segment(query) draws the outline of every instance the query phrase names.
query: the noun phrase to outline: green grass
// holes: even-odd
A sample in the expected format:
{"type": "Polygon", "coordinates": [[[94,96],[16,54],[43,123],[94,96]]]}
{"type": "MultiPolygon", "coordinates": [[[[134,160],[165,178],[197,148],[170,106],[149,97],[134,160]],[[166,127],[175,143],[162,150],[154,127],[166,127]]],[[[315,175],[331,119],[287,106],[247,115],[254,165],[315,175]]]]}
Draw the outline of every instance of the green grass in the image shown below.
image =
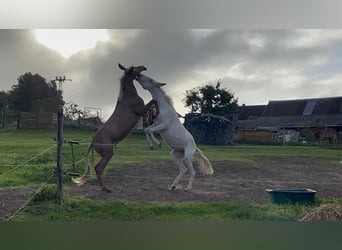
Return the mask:
{"type": "Polygon", "coordinates": [[[83,198],[75,198],[64,202],[63,205],[57,205],[53,202],[41,202],[43,201],[32,202],[14,218],[18,221],[136,221],[234,221],[295,221],[302,217],[314,207],[307,205],[282,205],[266,204],[262,205],[258,204],[236,203],[218,203],[212,202],[208,203],[196,202],[172,203],[158,202],[140,203],[117,201],[96,201],[83,198]]]}
{"type": "Polygon", "coordinates": [[[164,202],[152,202],[142,203],[119,201],[97,201],[81,197],[75,198],[71,198],[65,191],[65,202],[61,205],[56,205],[56,189],[55,184],[44,186],[40,192],[34,196],[27,206],[12,218],[16,221],[119,221],[130,222],[165,221],[169,222],[178,221],[196,221],[200,222],[211,221],[296,221],[315,208],[322,204],[342,204],[342,199],[326,200],[317,200],[312,204],[285,204],[279,205],[270,203],[264,204],[233,203],[225,202],[180,202],[176,203],[164,202]]]}
{"type": "MultiPolygon", "coordinates": [[[[35,196],[30,203],[13,218],[14,220],[37,221],[62,221],[69,220],[76,221],[103,220],[126,221],[233,221],[237,220],[258,221],[289,221],[296,220],[315,207],[314,206],[304,205],[290,205],[223,203],[195,203],[191,202],[179,203],[135,203],[118,201],[112,202],[95,201],[83,198],[70,198],[65,190],[65,201],[63,205],[55,204],[54,171],[56,164],[55,129],[37,130],[33,129],[17,130],[13,128],[0,129],[0,188],[16,186],[39,186],[47,182],[40,193],[35,196]]],[[[262,145],[249,145],[237,144],[232,146],[220,146],[198,145],[209,159],[213,161],[254,161],[256,156],[297,156],[314,157],[340,161],[342,157],[341,146],[316,146],[298,145],[294,146],[262,145]]],[[[117,146],[114,156],[106,169],[124,167],[126,164],[157,160],[170,160],[169,148],[164,143],[162,149],[157,152],[149,150],[144,135],[134,133],[117,146]]],[[[64,129],[64,140],[75,140],[82,143],[75,146],[75,160],[80,161],[76,168],[78,172],[84,172],[84,162],[79,160],[83,159],[95,130],[78,130],[64,129]]],[[[63,168],[66,173],[71,171],[72,162],[70,146],[66,143],[63,147],[63,168]]],[[[70,182],[70,177],[66,176],[63,180],[67,187],[70,182]]],[[[95,153],[95,161],[99,158],[95,153]]],[[[333,201],[323,201],[328,203],[333,201]]]]}
{"type": "MultiPolygon", "coordinates": [[[[31,129],[17,130],[13,128],[0,130],[0,150],[1,154],[0,163],[0,187],[36,185],[46,181],[49,176],[53,175],[56,164],[56,140],[55,142],[56,133],[56,129],[49,129],[41,130],[31,129]]],[[[142,134],[134,134],[125,140],[116,147],[114,156],[105,171],[111,168],[116,167],[121,167],[126,164],[131,163],[135,163],[157,159],[170,159],[168,147],[163,147],[160,154],[156,154],[148,148],[145,138],[142,134]]],[[[76,169],[77,172],[83,173],[84,169],[84,161],[82,160],[88,148],[95,131],[87,129],[85,130],[80,130],[64,129],[64,139],[66,143],[63,144],[63,169],[66,174],[72,171],[72,162],[71,147],[67,142],[70,140],[80,141],[81,145],[74,145],[75,162],[78,162],[76,169]]],[[[94,161],[100,159],[98,155],[94,153],[94,161]]],[[[63,181],[70,182],[70,178],[66,177],[63,181]]]]}
{"type": "Polygon", "coordinates": [[[266,145],[244,145],[236,144],[232,146],[216,146],[200,145],[200,147],[210,159],[214,159],[217,161],[231,160],[236,161],[253,161],[256,156],[291,156],[295,157],[297,156],[312,157],[330,159],[337,159],[342,158],[342,152],[341,147],[337,146],[314,146],[298,145],[294,146],[266,145]]]}

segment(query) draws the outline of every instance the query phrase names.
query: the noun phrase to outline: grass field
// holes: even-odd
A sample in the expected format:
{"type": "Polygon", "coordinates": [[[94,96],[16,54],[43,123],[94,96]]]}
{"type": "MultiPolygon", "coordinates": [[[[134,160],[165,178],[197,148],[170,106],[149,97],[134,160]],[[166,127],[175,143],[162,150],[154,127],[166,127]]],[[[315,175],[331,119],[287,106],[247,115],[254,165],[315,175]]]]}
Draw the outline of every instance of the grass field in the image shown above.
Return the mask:
{"type": "MultiPolygon", "coordinates": [[[[251,220],[253,221],[296,220],[312,209],[314,206],[302,205],[280,205],[267,204],[263,205],[253,204],[218,203],[137,203],[117,201],[111,202],[95,201],[82,198],[70,198],[66,193],[64,205],[55,204],[55,186],[54,169],[56,165],[56,144],[55,139],[56,133],[55,129],[37,130],[32,129],[19,130],[9,128],[0,130],[0,188],[4,188],[16,186],[43,186],[41,192],[36,195],[28,205],[15,216],[13,220],[37,221],[82,220],[149,221],[211,221],[251,220]]],[[[302,156],[335,159],[342,159],[342,149],[337,146],[314,146],[302,145],[298,146],[264,145],[247,145],[237,144],[230,146],[220,146],[198,145],[209,158],[218,161],[232,160],[237,161],[252,161],[254,156],[302,156]]],[[[170,160],[169,149],[164,146],[158,154],[148,149],[144,135],[135,133],[130,136],[117,147],[116,152],[109,166],[122,167],[129,163],[157,160],[170,160]]],[[[77,130],[65,129],[64,134],[65,143],[63,147],[63,168],[66,173],[70,172],[72,164],[71,151],[68,140],[80,141],[81,145],[75,145],[75,160],[82,162],[76,166],[78,172],[84,172],[84,165],[82,159],[94,134],[95,130],[77,130]]],[[[67,191],[71,179],[66,175],[63,180],[67,191]]],[[[322,202],[326,203],[339,201],[319,201],[316,205],[322,202]]],[[[95,155],[95,160],[99,156],[95,155]]]]}

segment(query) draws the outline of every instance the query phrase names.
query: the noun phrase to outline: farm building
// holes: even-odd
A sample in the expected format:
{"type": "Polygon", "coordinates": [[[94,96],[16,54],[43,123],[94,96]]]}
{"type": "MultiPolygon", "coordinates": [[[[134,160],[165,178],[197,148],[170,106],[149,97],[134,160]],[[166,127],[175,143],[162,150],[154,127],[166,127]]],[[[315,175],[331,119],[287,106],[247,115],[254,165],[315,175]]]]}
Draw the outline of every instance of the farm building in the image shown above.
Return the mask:
{"type": "Polygon", "coordinates": [[[55,127],[57,123],[57,117],[56,113],[50,112],[21,112],[20,115],[20,127],[23,128],[40,128],[55,127]]]}
{"type": "Polygon", "coordinates": [[[331,97],[327,98],[300,99],[294,100],[283,100],[269,101],[268,105],[264,106],[241,106],[239,112],[239,118],[237,124],[237,139],[257,140],[266,141],[277,141],[281,140],[288,141],[300,141],[321,142],[325,141],[331,143],[337,144],[342,144],[342,97],[331,97]]]}

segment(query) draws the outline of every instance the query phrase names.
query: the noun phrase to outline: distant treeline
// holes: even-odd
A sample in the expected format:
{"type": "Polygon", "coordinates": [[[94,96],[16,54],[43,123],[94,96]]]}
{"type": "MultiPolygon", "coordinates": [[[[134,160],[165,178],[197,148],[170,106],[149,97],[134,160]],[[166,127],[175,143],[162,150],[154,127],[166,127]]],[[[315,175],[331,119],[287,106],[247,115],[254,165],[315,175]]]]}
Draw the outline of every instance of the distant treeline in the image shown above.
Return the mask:
{"type": "Polygon", "coordinates": [[[38,74],[33,74],[29,72],[18,77],[18,83],[13,85],[10,90],[6,91],[0,91],[0,103],[1,119],[2,127],[6,126],[6,123],[12,120],[13,116],[17,116],[18,120],[20,112],[56,112],[57,108],[58,100],[59,100],[58,95],[59,95],[57,86],[55,82],[46,80],[45,78],[38,74]]]}

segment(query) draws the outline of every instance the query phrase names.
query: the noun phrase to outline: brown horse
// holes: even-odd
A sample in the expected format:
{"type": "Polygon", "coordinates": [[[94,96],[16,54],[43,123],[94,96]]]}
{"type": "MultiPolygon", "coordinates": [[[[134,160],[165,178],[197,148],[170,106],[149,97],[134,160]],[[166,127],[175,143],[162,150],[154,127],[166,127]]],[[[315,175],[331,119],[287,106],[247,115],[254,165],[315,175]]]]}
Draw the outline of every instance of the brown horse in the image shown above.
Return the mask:
{"type": "Polygon", "coordinates": [[[73,180],[76,184],[80,185],[84,184],[89,177],[90,173],[90,163],[88,155],[92,148],[101,156],[101,160],[96,164],[95,169],[98,183],[102,190],[108,192],[112,192],[103,184],[102,175],[106,166],[111,159],[114,153],[114,146],[116,145],[128,136],[136,125],[140,118],[142,116],[150,109],[152,105],[157,105],[156,101],[152,100],[145,106],[143,99],[139,96],[135,87],[132,81],[143,71],[147,69],[143,66],[131,67],[127,69],[120,64],[118,64],[119,68],[124,71],[124,74],[120,80],[120,92],[115,110],[108,120],[104,124],[96,133],[91,145],[88,150],[85,158],[86,160],[86,169],[84,175],[78,178],[73,178],[73,180]]]}

